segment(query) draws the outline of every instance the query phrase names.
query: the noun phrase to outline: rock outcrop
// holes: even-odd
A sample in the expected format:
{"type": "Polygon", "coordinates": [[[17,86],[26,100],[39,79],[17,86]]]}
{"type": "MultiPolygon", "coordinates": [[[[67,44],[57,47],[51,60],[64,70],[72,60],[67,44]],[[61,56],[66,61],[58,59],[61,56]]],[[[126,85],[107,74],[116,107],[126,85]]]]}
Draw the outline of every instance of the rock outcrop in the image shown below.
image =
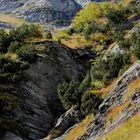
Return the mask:
{"type": "Polygon", "coordinates": [[[7,134],[0,140],[21,140],[23,139],[13,133],[9,132],[5,133],[7,134]]]}
{"type": "Polygon", "coordinates": [[[16,26],[10,24],[10,23],[0,21],[0,28],[11,29],[12,29],[16,26]]]}
{"type": "Polygon", "coordinates": [[[76,110],[72,108],[68,110],[68,111],[61,115],[56,124],[54,128],[50,131],[49,136],[43,139],[44,140],[51,140],[58,137],[64,133],[65,131],[76,123],[80,122],[81,118],[81,114],[79,110],[76,110]]]}
{"type": "MultiPolygon", "coordinates": [[[[27,136],[25,136],[25,138],[34,140],[38,140],[41,138],[45,137],[49,130],[53,127],[56,120],[64,111],[60,101],[56,92],[57,85],[64,82],[68,82],[73,80],[77,81],[81,81],[84,76],[85,75],[88,67],[82,64],[78,61],[78,55],[76,57],[76,53],[72,53],[72,50],[65,48],[61,45],[56,42],[50,41],[43,43],[46,48],[46,51],[42,54],[38,54],[38,58],[36,62],[33,64],[31,64],[29,69],[25,71],[25,75],[27,79],[27,81],[23,82],[20,84],[20,88],[13,91],[14,92],[12,93],[21,98],[20,106],[13,111],[13,115],[15,120],[19,124],[25,129],[27,129],[27,136]]],[[[9,136],[9,134],[8,134],[4,137],[8,138],[5,140],[11,140],[9,136]]],[[[78,54],[81,55],[85,55],[85,52],[83,49],[83,53],[78,54]]],[[[22,139],[22,135],[18,135],[21,137],[22,139]]],[[[87,56],[89,52],[88,53],[86,53],[87,56]]]]}
{"type": "MultiPolygon", "coordinates": [[[[100,137],[105,135],[109,132],[111,132],[116,128],[121,125],[134,116],[139,112],[140,112],[140,85],[136,82],[140,81],[140,62],[138,61],[133,65],[122,75],[116,83],[113,88],[108,94],[105,98],[101,105],[99,106],[99,110],[95,117],[95,120],[89,124],[89,125],[86,132],[81,136],[77,139],[80,140],[96,140],[100,137]],[[114,112],[110,118],[110,113],[117,108],[119,108],[119,111],[115,114],[114,112]],[[134,82],[135,83],[138,85],[134,87],[133,84],[134,82]],[[129,92],[129,88],[133,88],[130,90],[129,92]]],[[[64,140],[68,133],[67,132],[72,129],[73,129],[74,126],[66,130],[62,135],[58,137],[53,139],[54,140],[64,140]]],[[[53,140],[51,139],[46,139],[49,140],[53,140]]]]}
{"type": "Polygon", "coordinates": [[[126,121],[130,118],[131,118],[137,113],[140,111],[140,87],[132,87],[134,88],[132,92],[128,91],[129,87],[135,80],[139,80],[140,78],[140,62],[136,62],[133,66],[131,66],[117,82],[112,90],[105,98],[103,102],[100,106],[99,108],[99,112],[96,116],[96,119],[90,124],[86,133],[77,140],[95,140],[100,136],[104,135],[120,125],[126,121]],[[118,111],[117,117],[111,118],[111,120],[106,120],[108,119],[107,116],[112,109],[119,107],[119,106],[123,106],[123,108],[119,113],[118,111]],[[110,121],[109,124],[106,122],[110,121]]]}
{"type": "Polygon", "coordinates": [[[78,3],[83,7],[87,4],[93,2],[101,2],[106,0],[74,0],[78,3]]]}

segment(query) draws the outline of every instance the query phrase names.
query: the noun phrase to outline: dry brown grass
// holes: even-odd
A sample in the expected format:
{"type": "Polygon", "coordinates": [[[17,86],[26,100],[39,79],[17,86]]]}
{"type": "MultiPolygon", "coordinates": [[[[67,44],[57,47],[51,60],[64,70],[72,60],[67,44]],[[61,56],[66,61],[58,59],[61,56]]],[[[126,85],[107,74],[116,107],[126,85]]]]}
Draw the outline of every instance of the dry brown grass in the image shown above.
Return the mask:
{"type": "MultiPolygon", "coordinates": [[[[113,89],[113,87],[115,84],[117,80],[118,79],[114,79],[109,85],[105,87],[102,85],[100,85],[102,87],[98,89],[93,89],[90,91],[94,93],[94,94],[98,93],[96,94],[100,93],[100,96],[102,96],[102,98],[106,98],[104,97],[107,96],[109,92],[113,89]]],[[[94,83],[96,83],[95,81],[94,83]]],[[[97,83],[99,84],[99,82],[97,83]]]]}
{"type": "Polygon", "coordinates": [[[25,42],[29,43],[27,42],[31,43],[29,42],[35,43],[39,43],[44,42],[49,40],[49,41],[53,39],[47,39],[42,37],[40,38],[30,38],[25,40],[25,42]]]}
{"type": "Polygon", "coordinates": [[[71,130],[69,132],[65,137],[64,140],[75,140],[81,135],[85,133],[87,129],[87,126],[91,123],[89,122],[93,121],[94,118],[93,115],[90,115],[88,116],[80,123],[71,130]]]}
{"type": "Polygon", "coordinates": [[[104,94],[101,95],[104,97],[107,95],[108,95],[108,94],[113,88],[113,87],[115,84],[117,80],[118,79],[114,79],[111,83],[111,84],[101,89],[100,92],[104,94]]]}
{"type": "Polygon", "coordinates": [[[134,80],[134,81],[129,84],[127,91],[124,95],[123,98],[123,100],[125,100],[129,98],[137,88],[140,88],[140,77],[134,80]]]}
{"type": "Polygon", "coordinates": [[[110,110],[107,116],[107,118],[110,122],[111,121],[117,117],[123,110],[124,108],[128,106],[129,102],[128,100],[124,102],[119,105],[116,106],[110,110]]]}
{"type": "Polygon", "coordinates": [[[7,22],[17,26],[19,26],[25,22],[25,20],[16,18],[15,16],[11,15],[0,14],[0,21],[7,22]]]}
{"type": "Polygon", "coordinates": [[[82,48],[89,43],[84,39],[85,38],[81,35],[79,34],[75,34],[72,36],[70,36],[70,39],[61,39],[61,42],[65,45],[70,48],[76,49],[77,48],[82,48]]]}
{"type": "Polygon", "coordinates": [[[105,136],[101,136],[98,140],[140,140],[140,113],[138,113],[130,119],[125,122],[114,130],[110,132],[106,135],[105,136]]]}

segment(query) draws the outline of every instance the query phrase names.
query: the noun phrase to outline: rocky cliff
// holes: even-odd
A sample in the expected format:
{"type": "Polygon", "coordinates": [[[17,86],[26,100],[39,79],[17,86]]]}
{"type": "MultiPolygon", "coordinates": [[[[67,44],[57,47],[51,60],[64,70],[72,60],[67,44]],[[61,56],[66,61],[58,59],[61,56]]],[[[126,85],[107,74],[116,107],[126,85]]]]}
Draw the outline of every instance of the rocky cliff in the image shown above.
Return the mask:
{"type": "MultiPolygon", "coordinates": [[[[44,54],[38,54],[38,58],[36,62],[37,63],[31,64],[29,69],[25,71],[25,75],[27,79],[27,81],[21,83],[19,89],[14,89],[13,94],[14,94],[19,97],[20,97],[21,101],[19,107],[14,110],[12,116],[14,117],[15,121],[19,124],[25,129],[27,129],[27,134],[25,137],[28,139],[38,140],[46,135],[52,127],[57,118],[62,114],[64,110],[59,99],[57,94],[56,91],[57,86],[59,83],[68,82],[72,80],[81,81],[82,78],[85,74],[87,70],[87,65],[85,65],[81,64],[78,60],[78,58],[85,55],[91,57],[95,56],[89,52],[85,50],[81,50],[80,53],[76,53],[76,51],[68,49],[54,41],[43,42],[44,47],[46,48],[44,54]]],[[[7,133],[3,139],[10,140],[13,136],[12,140],[17,139],[18,139],[18,137],[8,132],[7,133]]],[[[18,135],[22,138],[24,136],[20,135],[18,135]]],[[[37,46],[42,45],[42,44],[37,44],[37,46]]]]}

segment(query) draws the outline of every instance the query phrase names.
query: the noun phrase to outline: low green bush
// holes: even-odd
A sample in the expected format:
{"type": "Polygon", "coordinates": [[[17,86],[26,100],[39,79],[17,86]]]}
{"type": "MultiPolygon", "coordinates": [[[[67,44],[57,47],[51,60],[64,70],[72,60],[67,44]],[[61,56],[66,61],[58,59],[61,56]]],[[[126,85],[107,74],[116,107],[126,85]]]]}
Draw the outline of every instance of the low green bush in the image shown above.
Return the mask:
{"type": "Polygon", "coordinates": [[[8,35],[4,29],[0,29],[0,52],[5,52],[7,49],[9,45],[9,39],[8,35]]]}
{"type": "Polygon", "coordinates": [[[9,37],[12,43],[14,41],[22,42],[26,39],[30,38],[41,37],[42,37],[42,32],[39,25],[31,24],[27,25],[29,24],[22,24],[22,25],[15,29],[10,30],[9,35],[9,37]]]}
{"type": "Polygon", "coordinates": [[[60,99],[65,109],[68,109],[75,105],[75,106],[79,107],[80,106],[80,102],[81,96],[82,95],[80,91],[78,89],[79,84],[73,81],[69,83],[66,83],[58,85],[57,91],[60,99]]]}
{"type": "Polygon", "coordinates": [[[106,56],[107,57],[103,59],[101,58],[97,59],[93,64],[91,71],[91,76],[92,82],[96,81],[97,80],[102,81],[106,86],[109,82],[109,81],[118,76],[119,72],[125,65],[129,65],[130,63],[130,57],[128,53],[122,53],[124,54],[117,53],[119,54],[114,54],[106,56]]]}
{"type": "Polygon", "coordinates": [[[24,45],[20,47],[16,52],[21,59],[22,61],[26,61],[30,63],[35,62],[37,57],[37,53],[35,49],[32,45],[24,45]]]}
{"type": "Polygon", "coordinates": [[[140,58],[140,30],[139,29],[135,32],[134,32],[132,36],[132,41],[131,39],[132,43],[132,47],[133,45],[132,51],[136,56],[139,60],[140,58]]]}
{"type": "Polygon", "coordinates": [[[82,96],[81,101],[81,111],[84,112],[82,113],[86,115],[91,113],[96,114],[98,110],[99,105],[102,103],[102,100],[97,93],[95,94],[94,94],[90,92],[87,92],[82,96]]]}
{"type": "Polygon", "coordinates": [[[47,39],[52,39],[52,33],[49,31],[48,30],[45,36],[47,39]]]}
{"type": "Polygon", "coordinates": [[[84,36],[86,40],[89,40],[90,38],[91,33],[94,33],[98,31],[99,30],[98,27],[100,27],[96,25],[98,24],[94,21],[92,21],[92,22],[88,24],[84,30],[84,36]]]}
{"type": "Polygon", "coordinates": [[[106,16],[109,20],[110,21],[114,23],[114,24],[118,24],[123,22],[129,17],[130,11],[128,8],[129,7],[124,7],[120,5],[118,9],[114,10],[116,9],[110,9],[112,8],[108,9],[106,16]]]}
{"type": "Polygon", "coordinates": [[[21,46],[22,45],[18,42],[16,41],[13,42],[12,41],[9,47],[8,46],[8,51],[12,53],[15,53],[21,46]]]}

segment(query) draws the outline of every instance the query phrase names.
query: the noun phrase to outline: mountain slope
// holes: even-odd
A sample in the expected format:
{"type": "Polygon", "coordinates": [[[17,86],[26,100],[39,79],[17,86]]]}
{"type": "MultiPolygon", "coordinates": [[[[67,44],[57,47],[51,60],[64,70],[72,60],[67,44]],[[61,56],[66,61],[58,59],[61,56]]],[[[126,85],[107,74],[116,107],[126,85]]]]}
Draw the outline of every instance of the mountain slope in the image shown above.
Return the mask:
{"type": "Polygon", "coordinates": [[[15,0],[0,0],[1,5],[0,6],[0,13],[10,13],[15,15],[19,18],[23,18],[28,21],[33,22],[37,22],[46,23],[54,21],[61,21],[59,22],[65,21],[69,24],[71,20],[81,8],[82,7],[73,0],[64,0],[66,1],[60,0],[38,0],[40,1],[34,0],[23,0],[19,1],[15,0]]]}
{"type": "MultiPolygon", "coordinates": [[[[25,24],[8,32],[4,30],[0,30],[0,119],[0,139],[7,140],[21,140],[25,139],[30,140],[37,140],[45,137],[44,140],[102,140],[106,139],[113,140],[135,140],[139,139],[140,119],[139,113],[140,109],[140,32],[140,4],[138,0],[123,0],[119,3],[92,3],[86,6],[74,19],[70,28],[59,31],[57,41],[53,40],[54,36],[49,31],[42,34],[41,28],[37,25],[33,24],[29,25],[25,24]],[[71,49],[64,45],[66,41],[70,48],[73,42],[75,49],[71,49]],[[78,41],[78,47],[74,41],[78,41]]],[[[20,8],[9,7],[9,11],[15,9],[14,12],[20,13],[22,8],[25,6],[25,10],[32,10],[31,4],[36,13],[46,4],[52,10],[53,7],[61,9],[60,5],[49,3],[43,3],[47,1],[39,1],[40,5],[35,0],[17,2],[28,2],[20,8]]],[[[11,5],[16,3],[11,1],[11,5]]]]}
{"type": "MultiPolygon", "coordinates": [[[[133,66],[131,66],[117,82],[114,86],[112,90],[105,98],[103,102],[99,107],[99,112],[101,112],[96,115],[96,118],[94,122],[90,124],[85,135],[78,139],[81,140],[87,139],[88,140],[95,139],[95,140],[102,136],[102,140],[105,136],[104,135],[109,132],[121,125],[131,118],[138,114],[140,109],[140,98],[139,100],[140,94],[140,89],[139,91],[140,85],[139,83],[140,79],[140,62],[136,62],[133,66]]],[[[124,140],[127,139],[124,135],[124,140]]],[[[138,120],[138,126],[140,125],[138,120]]]]}
{"type": "Polygon", "coordinates": [[[1,112],[0,121],[0,139],[11,140],[11,135],[13,138],[13,140],[19,137],[22,139],[33,139],[31,140],[39,139],[45,136],[50,130],[53,127],[56,120],[64,111],[64,109],[57,94],[57,85],[64,82],[77,81],[81,81],[89,67],[87,64],[81,63],[78,58],[86,57],[87,58],[82,60],[87,63],[95,54],[85,49],[74,50],[66,48],[65,46],[55,41],[51,40],[43,39],[40,31],[37,25],[27,25],[25,24],[15,30],[13,28],[8,34],[4,30],[0,30],[0,38],[2,37],[0,48],[1,53],[0,56],[0,109],[1,107],[0,114],[1,112]],[[18,31],[21,31],[21,33],[12,34],[18,31]],[[34,38],[36,36],[41,38],[34,38]],[[21,39],[18,37],[21,35],[21,39]],[[24,38],[27,38],[26,42],[24,38]],[[34,34],[35,36],[31,36],[34,34]]]}
{"type": "MultiPolygon", "coordinates": [[[[140,5],[139,1],[135,0],[123,0],[119,3],[102,3],[98,4],[92,3],[88,5],[82,10],[79,13],[72,22],[72,26],[70,30],[65,30],[61,31],[58,35],[62,41],[62,43],[66,43],[70,47],[75,45],[75,48],[78,48],[77,44],[81,47],[89,48],[97,52],[96,59],[91,61],[91,68],[79,87],[74,90],[72,94],[64,89],[63,94],[57,93],[61,95],[60,96],[61,101],[64,107],[68,104],[68,106],[70,102],[73,109],[75,106],[75,111],[79,110],[81,114],[81,117],[84,116],[80,123],[76,122],[72,127],[66,128],[63,123],[59,121],[49,135],[52,139],[57,140],[128,140],[138,140],[140,135],[139,129],[140,127],[140,117],[139,113],[140,109],[140,56],[140,9],[140,5]],[[77,98],[76,102],[71,102],[71,98],[65,98],[65,95],[77,95],[77,91],[78,89],[80,94],[77,98]],[[93,118],[87,120],[90,116],[90,114],[93,114],[93,118]],[[102,103],[100,102],[100,98],[102,99],[102,103]],[[76,39],[78,40],[76,44],[76,39]],[[62,129],[64,130],[62,133],[62,129]]],[[[68,119],[65,115],[64,120],[68,119]]],[[[68,112],[72,109],[68,108],[68,112]]],[[[47,138],[44,140],[52,140],[47,138]]],[[[68,124],[67,120],[65,123],[68,124]]]]}
{"type": "Polygon", "coordinates": [[[83,7],[87,4],[91,2],[101,2],[106,0],[74,0],[81,5],[83,7]]]}

